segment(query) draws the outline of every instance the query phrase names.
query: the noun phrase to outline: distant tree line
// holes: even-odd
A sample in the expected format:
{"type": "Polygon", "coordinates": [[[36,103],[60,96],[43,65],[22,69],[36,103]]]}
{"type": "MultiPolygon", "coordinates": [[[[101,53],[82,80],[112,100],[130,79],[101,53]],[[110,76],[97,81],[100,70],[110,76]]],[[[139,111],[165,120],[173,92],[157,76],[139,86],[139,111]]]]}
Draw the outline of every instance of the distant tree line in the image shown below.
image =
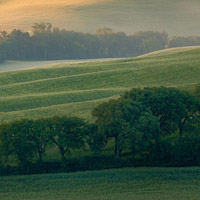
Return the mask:
{"type": "Polygon", "coordinates": [[[94,123],[88,123],[81,119],[70,117],[57,117],[34,120],[30,120],[26,119],[0,125],[0,163],[1,173],[8,174],[12,172],[13,167],[9,167],[9,163],[14,160],[18,165],[16,169],[12,173],[34,173],[83,170],[128,166],[200,166],[200,85],[197,85],[194,95],[179,91],[178,89],[161,87],[157,88],[134,89],[122,95],[119,99],[113,100],[100,104],[92,111],[92,115],[95,119],[94,123]],[[61,162],[48,162],[43,160],[46,150],[57,148],[60,154],[61,162]],[[70,156],[75,149],[80,149],[83,154],[86,149],[90,151],[90,157],[85,157],[79,156],[74,160],[70,156]],[[113,149],[113,157],[101,152],[108,146],[113,149]]]}
{"type": "Polygon", "coordinates": [[[168,45],[168,48],[177,47],[192,46],[200,46],[200,36],[191,36],[185,37],[176,36],[172,37],[171,39],[169,39],[168,43],[167,47],[168,45]]]}
{"type": "Polygon", "coordinates": [[[43,60],[66,59],[78,59],[95,58],[130,57],[165,48],[168,43],[168,35],[165,31],[161,32],[145,31],[138,31],[133,34],[128,36],[122,32],[114,32],[110,29],[105,27],[98,29],[95,34],[75,32],[57,28],[52,26],[50,23],[35,23],[32,27],[32,32],[30,33],[15,29],[9,33],[5,31],[0,31],[0,62],[7,60],[43,60]]]}
{"type": "Polygon", "coordinates": [[[67,59],[78,59],[101,58],[128,57],[134,57],[146,53],[170,47],[191,46],[200,45],[200,36],[180,37],[176,37],[168,38],[168,34],[164,31],[160,32],[148,31],[138,31],[131,35],[127,35],[122,32],[113,32],[112,29],[104,27],[97,29],[95,34],[76,32],[54,27],[49,23],[35,23],[32,27],[31,33],[15,29],[9,33],[5,31],[0,31],[0,62],[7,60],[44,60],[67,59]]]}

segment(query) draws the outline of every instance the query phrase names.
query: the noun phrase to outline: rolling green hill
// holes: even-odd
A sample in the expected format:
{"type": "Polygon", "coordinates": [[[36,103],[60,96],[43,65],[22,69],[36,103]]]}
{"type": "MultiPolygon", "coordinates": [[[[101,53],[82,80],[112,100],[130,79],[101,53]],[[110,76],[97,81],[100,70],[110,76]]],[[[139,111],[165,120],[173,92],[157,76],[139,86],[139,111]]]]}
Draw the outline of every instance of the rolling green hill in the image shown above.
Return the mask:
{"type": "Polygon", "coordinates": [[[23,118],[36,118],[53,116],[58,115],[67,115],[72,116],[76,115],[91,120],[90,112],[98,104],[111,98],[116,98],[125,91],[135,87],[162,86],[184,88],[188,89],[193,87],[196,83],[200,82],[200,47],[186,47],[163,50],[134,58],[130,58],[107,61],[100,61],[84,63],[70,64],[63,63],[54,65],[23,70],[4,72],[0,72],[0,119],[1,123],[7,121],[23,118]]]}
{"type": "Polygon", "coordinates": [[[199,184],[200,186],[200,168],[193,167],[191,168],[131,168],[107,170],[82,172],[75,173],[39,175],[17,176],[1,177],[0,182],[0,199],[3,200],[56,200],[120,200],[124,199],[129,200],[159,200],[163,199],[168,200],[198,200],[200,195],[199,184]]]}

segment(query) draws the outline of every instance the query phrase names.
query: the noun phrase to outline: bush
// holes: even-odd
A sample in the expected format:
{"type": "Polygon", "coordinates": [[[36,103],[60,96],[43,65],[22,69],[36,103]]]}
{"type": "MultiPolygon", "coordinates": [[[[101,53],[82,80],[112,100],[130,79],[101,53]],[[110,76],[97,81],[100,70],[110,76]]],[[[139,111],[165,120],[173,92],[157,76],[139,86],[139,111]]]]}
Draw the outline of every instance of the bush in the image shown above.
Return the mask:
{"type": "Polygon", "coordinates": [[[191,133],[189,134],[185,134],[181,137],[177,138],[174,144],[173,151],[173,155],[172,162],[175,164],[173,165],[182,166],[199,166],[200,164],[200,134],[195,134],[191,133]]]}

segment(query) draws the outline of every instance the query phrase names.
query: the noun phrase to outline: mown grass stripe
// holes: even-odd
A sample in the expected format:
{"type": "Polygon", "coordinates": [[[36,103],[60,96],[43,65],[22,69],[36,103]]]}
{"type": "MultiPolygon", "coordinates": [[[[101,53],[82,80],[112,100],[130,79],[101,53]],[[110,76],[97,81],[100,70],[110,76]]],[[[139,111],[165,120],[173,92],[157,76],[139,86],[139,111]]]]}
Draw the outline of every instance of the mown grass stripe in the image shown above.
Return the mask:
{"type": "Polygon", "coordinates": [[[107,99],[114,98],[125,91],[134,87],[148,87],[155,86],[176,87],[189,90],[193,88],[196,83],[200,82],[200,47],[190,47],[188,48],[178,48],[159,51],[142,57],[121,59],[101,62],[82,63],[72,65],[62,64],[53,66],[8,72],[0,73],[0,110],[1,114],[0,118],[1,122],[10,121],[14,119],[29,118],[37,118],[56,115],[75,115],[85,117],[89,120],[92,120],[90,112],[99,103],[107,99]]]}

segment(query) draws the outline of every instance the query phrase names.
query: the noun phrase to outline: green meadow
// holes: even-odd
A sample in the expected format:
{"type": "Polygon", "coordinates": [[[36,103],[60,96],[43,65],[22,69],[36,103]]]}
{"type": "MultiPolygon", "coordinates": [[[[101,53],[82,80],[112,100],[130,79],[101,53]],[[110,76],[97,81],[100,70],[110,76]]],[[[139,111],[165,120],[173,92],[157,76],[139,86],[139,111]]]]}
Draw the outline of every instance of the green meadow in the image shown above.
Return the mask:
{"type": "Polygon", "coordinates": [[[80,63],[64,63],[14,71],[4,72],[0,72],[0,119],[1,123],[17,119],[28,118],[33,118],[33,119],[50,116],[60,115],[77,116],[92,120],[91,111],[95,106],[102,102],[112,98],[116,98],[125,91],[135,87],[148,87],[157,86],[176,87],[182,89],[192,90],[196,84],[200,82],[200,47],[184,47],[164,50],[133,58],[120,59],[108,61],[96,61],[80,63]]]}
{"type": "Polygon", "coordinates": [[[19,176],[1,177],[0,182],[0,199],[3,200],[48,200],[89,200],[120,200],[124,199],[129,200],[180,200],[199,200],[200,192],[200,168],[196,168],[130,168],[107,170],[82,172],[65,174],[32,175],[26,176],[19,176]]]}

